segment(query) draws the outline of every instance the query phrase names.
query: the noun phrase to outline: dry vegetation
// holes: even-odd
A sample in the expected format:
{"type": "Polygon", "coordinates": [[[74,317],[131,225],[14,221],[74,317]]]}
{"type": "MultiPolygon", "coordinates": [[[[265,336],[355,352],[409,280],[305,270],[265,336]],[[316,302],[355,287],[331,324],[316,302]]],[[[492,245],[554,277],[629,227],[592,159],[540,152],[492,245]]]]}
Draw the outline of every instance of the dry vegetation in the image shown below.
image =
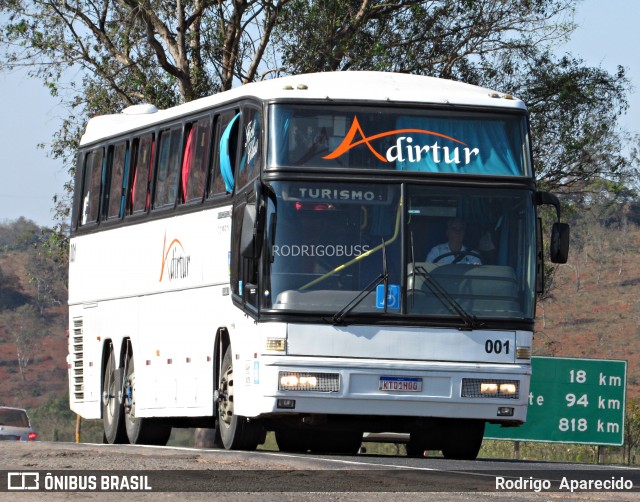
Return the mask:
{"type": "MultiPolygon", "coordinates": [[[[637,402],[640,397],[640,229],[634,224],[618,225],[587,224],[583,221],[572,226],[572,246],[569,262],[556,270],[546,296],[539,304],[534,354],[571,357],[621,359],[628,361],[628,384],[627,397],[637,402]]],[[[2,280],[0,298],[6,304],[0,310],[0,404],[25,407],[32,410],[37,420],[39,407],[49,423],[52,415],[66,408],[67,370],[66,306],[42,293],[56,282],[43,276],[34,281],[32,267],[41,265],[34,255],[35,249],[32,244],[20,249],[0,248],[0,272],[2,280]],[[7,293],[19,303],[25,301],[36,305],[47,327],[38,337],[27,359],[23,381],[19,367],[15,338],[9,330],[11,311],[16,305],[7,305],[7,293]]],[[[73,440],[75,422],[70,415],[59,419],[43,439],[73,440]]]]}
{"type": "MultiPolygon", "coordinates": [[[[586,233],[586,238],[583,245],[573,240],[569,262],[557,268],[549,296],[538,305],[534,353],[538,355],[591,358],[619,359],[628,361],[628,397],[635,398],[640,397],[640,230],[633,224],[628,224],[621,228],[599,226],[586,233]]],[[[584,237],[579,227],[571,230],[578,237],[584,237]]]]}

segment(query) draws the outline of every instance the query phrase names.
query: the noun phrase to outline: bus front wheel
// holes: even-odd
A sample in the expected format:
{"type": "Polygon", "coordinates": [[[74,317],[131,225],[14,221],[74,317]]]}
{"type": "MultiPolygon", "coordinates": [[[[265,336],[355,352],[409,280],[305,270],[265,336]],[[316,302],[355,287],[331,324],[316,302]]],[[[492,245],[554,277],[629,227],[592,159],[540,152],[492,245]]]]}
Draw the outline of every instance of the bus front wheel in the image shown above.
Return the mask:
{"type": "Polygon", "coordinates": [[[255,450],[260,443],[264,442],[265,432],[261,425],[235,413],[234,392],[234,379],[231,347],[229,346],[226,350],[223,358],[218,386],[218,409],[217,432],[224,448],[231,450],[255,450]]]}

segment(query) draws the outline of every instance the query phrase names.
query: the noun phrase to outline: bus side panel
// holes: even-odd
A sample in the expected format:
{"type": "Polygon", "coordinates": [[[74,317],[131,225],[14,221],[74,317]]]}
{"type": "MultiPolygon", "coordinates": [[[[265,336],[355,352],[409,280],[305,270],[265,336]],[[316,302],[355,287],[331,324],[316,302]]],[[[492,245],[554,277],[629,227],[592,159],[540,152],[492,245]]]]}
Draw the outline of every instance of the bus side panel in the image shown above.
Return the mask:
{"type": "Polygon", "coordinates": [[[230,213],[228,206],[125,227],[121,227],[74,237],[72,241],[69,278],[70,315],[69,366],[71,408],[86,418],[99,418],[103,344],[111,339],[117,351],[126,337],[131,340],[135,364],[137,403],[136,411],[139,416],[191,416],[210,415],[213,411],[213,346],[217,329],[225,325],[237,309],[232,305],[228,289],[230,213]]]}

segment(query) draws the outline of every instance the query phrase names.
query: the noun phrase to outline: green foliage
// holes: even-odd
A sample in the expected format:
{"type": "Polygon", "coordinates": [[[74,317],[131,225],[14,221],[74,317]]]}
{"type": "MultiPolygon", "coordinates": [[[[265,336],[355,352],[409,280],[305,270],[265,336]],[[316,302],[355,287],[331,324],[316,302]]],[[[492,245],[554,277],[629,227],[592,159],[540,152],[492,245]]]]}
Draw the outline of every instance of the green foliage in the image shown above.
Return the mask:
{"type": "MultiPolygon", "coordinates": [[[[1,3],[0,41],[6,52],[0,67],[28,66],[32,76],[43,81],[53,95],[61,96],[69,111],[53,141],[52,155],[63,160],[73,179],[75,151],[86,119],[97,114],[114,113],[131,104],[150,102],[164,108],[275,74],[341,70],[377,70],[413,73],[460,80],[514,93],[530,104],[537,177],[545,189],[575,192],[596,178],[614,181],[627,188],[637,183],[639,139],[619,130],[617,120],[627,107],[628,80],[622,67],[612,75],[600,68],[591,68],[574,56],[555,57],[552,51],[553,45],[568,38],[573,28],[574,0],[503,1],[493,0],[390,0],[382,3],[362,0],[261,0],[206,2],[166,2],[151,0],[144,2],[61,2],[12,0],[1,3]]],[[[59,221],[68,220],[69,196],[55,199],[59,221]]],[[[64,246],[66,228],[56,229],[64,246]]],[[[70,194],[72,181],[64,186],[70,194]]]]}
{"type": "MultiPolygon", "coordinates": [[[[38,434],[39,439],[45,441],[52,441],[75,442],[76,438],[76,414],[70,410],[69,405],[68,394],[60,396],[51,396],[44,405],[28,410],[33,427],[38,434]]],[[[102,426],[102,422],[97,420],[82,420],[80,432],[81,436],[81,442],[88,443],[101,443],[103,433],[102,426]]]]}
{"type": "Polygon", "coordinates": [[[26,381],[26,375],[25,371],[32,357],[40,339],[47,335],[48,329],[47,323],[33,304],[24,304],[4,315],[4,320],[5,330],[13,340],[16,346],[16,354],[19,368],[21,372],[22,380],[26,381]]]}
{"type": "Polygon", "coordinates": [[[23,292],[17,277],[15,274],[10,271],[5,271],[0,267],[0,312],[7,310],[15,309],[29,302],[30,298],[23,292]]]}
{"type": "Polygon", "coordinates": [[[38,240],[41,230],[34,222],[23,217],[13,221],[7,221],[0,223],[0,253],[5,253],[11,251],[23,251],[28,249],[34,245],[38,240]]]}
{"type": "Polygon", "coordinates": [[[634,463],[638,460],[638,448],[640,445],[640,400],[636,399],[627,400],[626,407],[625,428],[624,432],[625,440],[625,463],[629,464],[634,463]]]}

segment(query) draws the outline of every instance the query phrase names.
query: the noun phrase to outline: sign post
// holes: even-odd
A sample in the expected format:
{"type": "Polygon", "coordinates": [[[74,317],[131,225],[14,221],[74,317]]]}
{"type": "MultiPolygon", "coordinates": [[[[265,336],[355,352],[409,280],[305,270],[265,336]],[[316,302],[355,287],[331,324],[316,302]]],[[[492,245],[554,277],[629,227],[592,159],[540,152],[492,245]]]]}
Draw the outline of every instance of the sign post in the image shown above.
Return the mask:
{"type": "Polygon", "coordinates": [[[527,422],[519,427],[503,428],[498,425],[486,424],[485,439],[571,443],[620,446],[624,443],[626,373],[627,361],[611,360],[564,358],[549,357],[533,357],[527,422]]]}

